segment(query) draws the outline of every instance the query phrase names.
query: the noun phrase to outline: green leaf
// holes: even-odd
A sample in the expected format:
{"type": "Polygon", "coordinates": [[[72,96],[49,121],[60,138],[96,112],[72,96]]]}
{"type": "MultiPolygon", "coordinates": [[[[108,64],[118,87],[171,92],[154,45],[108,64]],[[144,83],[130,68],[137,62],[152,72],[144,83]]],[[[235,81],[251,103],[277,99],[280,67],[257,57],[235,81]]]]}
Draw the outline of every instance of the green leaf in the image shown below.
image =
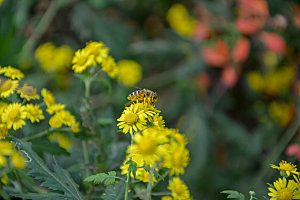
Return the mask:
{"type": "MultiPolygon", "coordinates": [[[[104,200],[122,200],[124,199],[125,183],[123,182],[119,182],[114,185],[108,186],[105,190],[105,191],[101,197],[104,200]]],[[[129,198],[127,199],[131,199],[130,194],[129,192],[129,198]]]]}
{"type": "Polygon", "coordinates": [[[62,199],[82,200],[81,195],[78,190],[78,187],[71,177],[67,171],[58,166],[56,162],[54,162],[53,167],[53,171],[50,170],[42,160],[31,148],[31,144],[16,138],[11,137],[14,142],[16,147],[24,153],[27,158],[28,162],[27,163],[28,175],[41,182],[41,186],[49,189],[50,190],[55,191],[62,192],[62,194],[57,193],[37,194],[27,194],[33,199],[45,199],[44,196],[47,195],[54,196],[56,197],[51,199],[62,199]],[[64,198],[60,198],[61,195],[64,198]]]}
{"type": "Polygon", "coordinates": [[[115,171],[112,171],[108,172],[108,174],[102,173],[100,173],[95,175],[89,176],[84,179],[85,182],[94,182],[95,184],[104,183],[105,186],[113,185],[115,182],[116,177],[117,179],[116,173],[115,171]]]}
{"type": "Polygon", "coordinates": [[[244,200],[245,198],[246,197],[242,194],[236,191],[232,190],[225,190],[220,193],[228,194],[227,198],[229,199],[232,198],[230,199],[235,199],[244,200]]]}
{"type": "Polygon", "coordinates": [[[37,200],[54,200],[52,199],[59,200],[63,200],[67,198],[65,197],[67,196],[56,193],[36,194],[38,193],[28,193],[30,194],[18,195],[14,195],[12,196],[23,198],[37,200]]]}
{"type": "Polygon", "coordinates": [[[112,118],[105,118],[99,117],[98,120],[99,125],[104,126],[111,126],[114,122],[112,118]]]}
{"type": "Polygon", "coordinates": [[[125,164],[129,164],[128,170],[131,172],[132,172],[133,176],[136,177],[137,165],[137,163],[131,160],[127,161],[125,164]]]}

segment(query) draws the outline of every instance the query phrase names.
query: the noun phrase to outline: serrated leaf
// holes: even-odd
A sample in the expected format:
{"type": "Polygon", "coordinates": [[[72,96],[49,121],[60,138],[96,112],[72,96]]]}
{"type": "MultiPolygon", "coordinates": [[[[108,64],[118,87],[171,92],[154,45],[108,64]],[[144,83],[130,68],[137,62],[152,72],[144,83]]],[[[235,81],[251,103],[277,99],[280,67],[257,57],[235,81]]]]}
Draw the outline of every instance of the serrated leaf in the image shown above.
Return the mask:
{"type": "MultiPolygon", "coordinates": [[[[64,198],[62,199],[83,200],[78,190],[78,186],[74,182],[67,171],[58,166],[56,162],[54,162],[53,167],[54,171],[52,171],[46,166],[42,160],[31,148],[31,144],[16,138],[11,137],[15,143],[16,147],[22,151],[26,156],[28,161],[27,163],[28,175],[41,182],[41,186],[48,188],[49,190],[62,192],[62,194],[56,193],[50,193],[50,195],[55,195],[60,196],[61,194],[64,198]]],[[[35,199],[40,199],[41,195],[46,195],[44,194],[27,194],[30,195],[34,195],[31,197],[35,197],[35,199]]]]}
{"type": "Polygon", "coordinates": [[[131,160],[128,161],[124,164],[129,164],[128,171],[131,171],[134,177],[136,177],[137,165],[137,163],[131,160]]]}
{"type": "MultiPolygon", "coordinates": [[[[108,186],[105,190],[104,194],[100,197],[104,200],[123,200],[124,198],[125,184],[124,182],[120,182],[118,183],[113,186],[108,186]]],[[[130,196],[130,192],[129,195],[129,199],[131,199],[130,196]]]]}
{"type": "Polygon", "coordinates": [[[100,173],[95,175],[89,176],[84,179],[85,182],[94,182],[95,184],[104,183],[105,186],[113,185],[115,182],[116,177],[117,179],[116,173],[115,171],[112,171],[108,172],[108,174],[102,173],[100,173]]]}
{"type": "Polygon", "coordinates": [[[59,200],[65,200],[67,196],[56,193],[36,194],[38,193],[30,193],[28,194],[19,195],[11,194],[15,197],[23,198],[27,199],[38,200],[54,200],[52,199],[59,200]]]}
{"type": "Polygon", "coordinates": [[[225,190],[220,193],[223,193],[228,194],[227,198],[230,199],[230,198],[233,199],[245,200],[245,196],[242,194],[236,191],[232,190],[225,190]]]}

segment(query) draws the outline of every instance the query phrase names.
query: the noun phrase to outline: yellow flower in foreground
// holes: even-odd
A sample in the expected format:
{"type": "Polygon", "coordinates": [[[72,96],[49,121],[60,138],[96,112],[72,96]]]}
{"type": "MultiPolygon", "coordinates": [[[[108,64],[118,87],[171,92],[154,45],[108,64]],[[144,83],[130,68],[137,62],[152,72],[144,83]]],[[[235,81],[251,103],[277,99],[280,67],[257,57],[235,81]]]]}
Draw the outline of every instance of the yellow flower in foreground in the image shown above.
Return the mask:
{"type": "Polygon", "coordinates": [[[26,167],[26,161],[25,163],[26,159],[17,151],[14,151],[11,156],[11,161],[13,165],[17,168],[21,169],[26,167]]]}
{"type": "Polygon", "coordinates": [[[165,156],[163,166],[171,169],[170,174],[170,175],[174,175],[175,174],[177,176],[184,173],[184,168],[187,166],[190,159],[189,155],[189,151],[183,146],[179,145],[175,142],[173,142],[169,145],[165,145],[167,148],[168,146],[168,152],[165,156]]]}
{"type": "Polygon", "coordinates": [[[116,63],[115,63],[114,59],[110,56],[108,56],[103,62],[102,66],[102,70],[106,72],[111,78],[115,78],[118,74],[119,70],[116,63]]]}
{"type": "Polygon", "coordinates": [[[104,62],[108,56],[109,49],[102,43],[104,42],[89,42],[84,49],[91,55],[92,55],[95,60],[98,64],[100,64],[104,62]]]}
{"type": "Polygon", "coordinates": [[[271,167],[275,169],[277,169],[281,172],[283,172],[288,176],[290,176],[290,174],[294,174],[298,175],[300,173],[298,172],[297,171],[296,165],[290,164],[292,163],[287,163],[287,162],[282,160],[279,164],[279,166],[278,166],[271,164],[271,167]]]}
{"type": "Polygon", "coordinates": [[[187,200],[191,198],[190,195],[190,193],[187,187],[181,179],[177,177],[176,177],[169,181],[169,183],[168,190],[169,188],[172,192],[172,195],[174,199],[175,200],[187,200]]]}
{"type": "Polygon", "coordinates": [[[79,49],[75,54],[72,61],[73,64],[72,69],[73,69],[75,73],[80,73],[84,71],[88,67],[97,64],[94,61],[93,57],[87,50],[83,49],[81,50],[79,49]]]}
{"type": "Polygon", "coordinates": [[[132,104],[128,107],[126,107],[121,116],[117,121],[121,121],[116,125],[121,129],[123,130],[123,133],[127,134],[129,131],[131,135],[132,133],[133,135],[133,131],[137,132],[139,129],[139,131],[145,128],[146,122],[146,120],[145,120],[147,116],[144,111],[145,110],[141,110],[139,106],[141,104],[132,104]]]}
{"type": "Polygon", "coordinates": [[[118,80],[120,83],[128,87],[132,87],[142,79],[142,69],[140,65],[136,62],[131,60],[122,60],[117,63],[119,69],[118,80]]]}
{"type": "Polygon", "coordinates": [[[55,115],[51,117],[49,121],[49,125],[54,128],[60,128],[62,125],[62,121],[58,115],[56,113],[55,115]]]}
{"type": "Polygon", "coordinates": [[[8,67],[5,67],[1,69],[0,68],[0,73],[5,74],[3,75],[12,79],[16,79],[21,80],[24,76],[24,74],[19,70],[10,66],[6,66],[8,67]]]}
{"type": "Polygon", "coordinates": [[[25,83],[22,87],[17,90],[17,93],[19,93],[22,99],[23,98],[24,98],[29,101],[32,99],[40,99],[40,96],[36,93],[37,91],[36,89],[31,86],[30,86],[26,84],[25,83]]]}
{"type": "Polygon", "coordinates": [[[14,93],[14,92],[18,86],[18,81],[16,80],[6,79],[8,80],[0,80],[0,97],[4,97],[5,98],[9,96],[14,93]]]}
{"type": "Polygon", "coordinates": [[[57,142],[59,146],[69,152],[72,146],[72,141],[67,137],[62,134],[58,133],[54,133],[49,136],[49,140],[53,142],[57,142]]]}
{"type": "Polygon", "coordinates": [[[166,153],[166,149],[165,148],[164,149],[162,144],[168,142],[168,139],[162,134],[160,130],[154,127],[150,127],[146,129],[144,129],[142,133],[136,133],[133,138],[134,142],[134,144],[129,146],[128,149],[128,153],[130,153],[131,152],[133,156],[135,156],[139,159],[143,160],[146,165],[148,166],[152,166],[156,164],[156,162],[161,160],[162,156],[166,153]]]}
{"type": "Polygon", "coordinates": [[[9,129],[12,128],[15,130],[19,129],[26,124],[24,120],[26,117],[26,111],[25,106],[21,106],[23,105],[19,103],[11,103],[13,104],[9,104],[2,114],[2,118],[3,122],[7,124],[7,128],[9,129]]]}
{"type": "Polygon", "coordinates": [[[45,104],[46,102],[47,107],[49,107],[55,104],[55,99],[52,93],[46,89],[44,89],[46,88],[42,89],[41,93],[44,99],[45,104]]]}
{"type": "Polygon", "coordinates": [[[7,141],[0,141],[0,150],[1,148],[0,155],[2,155],[7,156],[12,154],[13,150],[13,146],[14,148],[13,144],[7,141]]]}
{"type": "Polygon", "coordinates": [[[274,189],[270,187],[268,188],[270,192],[269,191],[268,196],[270,196],[272,200],[285,200],[300,199],[300,192],[299,190],[295,190],[297,187],[297,185],[294,180],[289,180],[287,184],[287,179],[283,178],[284,179],[279,178],[278,180],[273,183],[275,189],[274,189]]]}
{"type": "Polygon", "coordinates": [[[32,123],[37,122],[41,122],[39,121],[44,119],[43,113],[39,106],[38,105],[28,104],[26,105],[27,117],[31,121],[32,123]]]}

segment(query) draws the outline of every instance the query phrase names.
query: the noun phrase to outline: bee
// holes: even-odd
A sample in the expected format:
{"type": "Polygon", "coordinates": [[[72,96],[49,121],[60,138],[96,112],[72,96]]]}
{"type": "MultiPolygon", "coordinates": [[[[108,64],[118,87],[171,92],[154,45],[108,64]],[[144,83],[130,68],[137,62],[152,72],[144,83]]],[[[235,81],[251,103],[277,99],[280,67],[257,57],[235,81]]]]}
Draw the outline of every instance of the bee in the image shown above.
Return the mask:
{"type": "Polygon", "coordinates": [[[157,101],[159,97],[156,92],[150,91],[152,90],[147,89],[143,88],[145,89],[142,89],[135,91],[128,95],[127,99],[132,102],[144,102],[152,104],[157,102],[157,101]]]}

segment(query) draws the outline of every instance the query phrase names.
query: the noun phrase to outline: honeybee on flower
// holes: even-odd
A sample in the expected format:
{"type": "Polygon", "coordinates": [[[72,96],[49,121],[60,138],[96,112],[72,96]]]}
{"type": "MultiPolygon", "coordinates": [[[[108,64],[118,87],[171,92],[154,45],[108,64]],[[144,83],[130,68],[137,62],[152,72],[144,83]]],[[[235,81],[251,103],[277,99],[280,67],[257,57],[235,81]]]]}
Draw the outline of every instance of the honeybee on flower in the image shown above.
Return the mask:
{"type": "Polygon", "coordinates": [[[128,95],[127,99],[131,101],[131,103],[136,102],[143,102],[147,103],[152,104],[156,103],[159,97],[156,92],[150,91],[152,90],[146,89],[145,88],[143,89],[137,90],[128,95]]]}

